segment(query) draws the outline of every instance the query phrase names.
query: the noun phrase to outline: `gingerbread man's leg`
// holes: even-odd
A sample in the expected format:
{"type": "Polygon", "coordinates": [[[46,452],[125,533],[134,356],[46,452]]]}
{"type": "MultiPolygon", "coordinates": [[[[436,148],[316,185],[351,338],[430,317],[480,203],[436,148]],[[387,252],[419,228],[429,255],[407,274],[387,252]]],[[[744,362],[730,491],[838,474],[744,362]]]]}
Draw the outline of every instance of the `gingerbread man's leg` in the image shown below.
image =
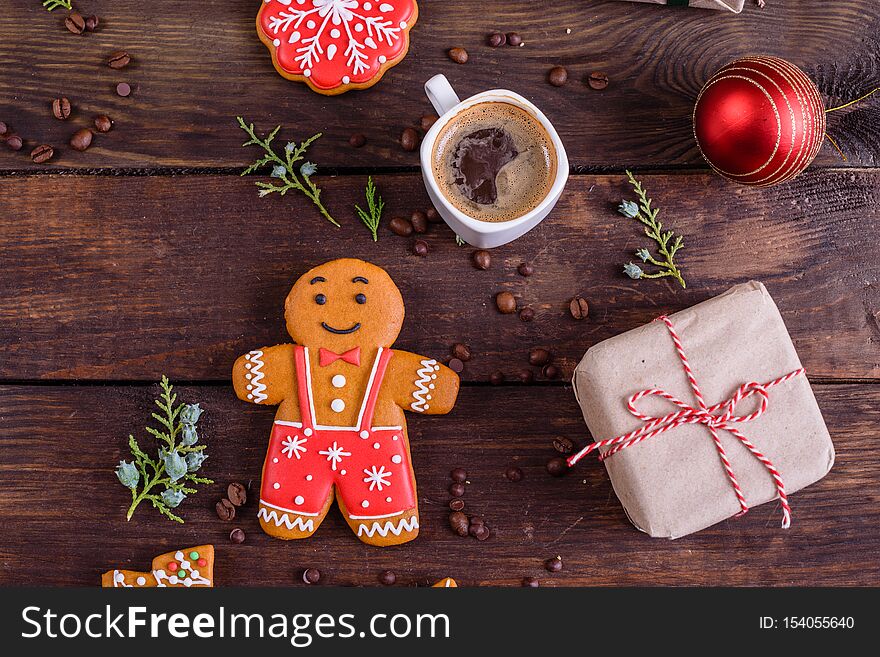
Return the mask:
{"type": "Polygon", "coordinates": [[[331,491],[321,511],[315,515],[309,515],[296,513],[288,509],[280,509],[260,500],[258,516],[263,531],[270,536],[284,540],[290,540],[307,538],[314,534],[325,518],[335,497],[331,491]]]}
{"type": "Polygon", "coordinates": [[[402,544],[415,539],[419,532],[419,514],[417,505],[411,508],[389,517],[378,519],[358,519],[356,515],[353,519],[340,497],[339,507],[351,529],[360,540],[369,545],[382,546],[402,544]]]}

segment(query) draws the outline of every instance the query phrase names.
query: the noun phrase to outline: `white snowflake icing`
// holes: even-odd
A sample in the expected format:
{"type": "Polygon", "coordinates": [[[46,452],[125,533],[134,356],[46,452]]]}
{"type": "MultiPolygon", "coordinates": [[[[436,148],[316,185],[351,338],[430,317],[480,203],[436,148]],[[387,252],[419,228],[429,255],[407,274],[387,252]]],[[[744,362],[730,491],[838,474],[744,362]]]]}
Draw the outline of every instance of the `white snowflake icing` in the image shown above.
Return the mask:
{"type": "Polygon", "coordinates": [[[294,455],[298,461],[301,458],[300,453],[304,453],[308,450],[303,446],[309,440],[305,438],[287,436],[286,440],[282,441],[283,447],[281,453],[287,455],[289,460],[294,455]]]}
{"type": "Polygon", "coordinates": [[[337,464],[341,463],[341,462],[344,457],[351,456],[351,452],[346,452],[343,447],[338,446],[337,442],[335,440],[331,447],[326,450],[319,451],[318,453],[327,457],[326,461],[331,462],[331,469],[335,471],[337,468],[337,464]]]}
{"type": "Polygon", "coordinates": [[[376,466],[372,466],[370,470],[364,469],[363,472],[368,476],[363,479],[364,483],[369,483],[369,490],[372,491],[378,487],[379,492],[383,490],[383,486],[391,486],[390,481],[386,480],[393,474],[385,469],[383,465],[377,470],[376,466]]]}

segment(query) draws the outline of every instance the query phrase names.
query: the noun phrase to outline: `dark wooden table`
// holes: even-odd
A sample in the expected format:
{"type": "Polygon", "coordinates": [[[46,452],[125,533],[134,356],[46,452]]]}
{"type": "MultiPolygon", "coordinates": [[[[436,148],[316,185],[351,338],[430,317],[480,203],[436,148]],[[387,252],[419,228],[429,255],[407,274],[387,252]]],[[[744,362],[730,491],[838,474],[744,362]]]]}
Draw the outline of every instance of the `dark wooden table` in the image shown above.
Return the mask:
{"type": "Polygon", "coordinates": [[[810,170],[790,184],[762,190],[733,186],[710,173],[693,144],[690,115],[695,96],[710,73],[737,56],[758,52],[786,57],[804,68],[834,105],[880,85],[880,4],[861,0],[770,0],[763,11],[749,3],[741,15],[619,2],[502,0],[423,0],[410,54],[373,89],[328,99],[278,77],[252,27],[259,0],[117,2],[77,0],[81,11],[101,16],[101,30],[79,37],[64,31],[61,12],[48,14],[37,0],[7,0],[0,15],[0,117],[27,141],[21,154],[0,148],[0,584],[97,585],[101,571],[118,566],[146,568],[155,553],[205,541],[217,545],[217,580],[224,585],[301,584],[300,570],[317,566],[331,585],[373,585],[382,569],[392,569],[406,586],[452,576],[465,585],[515,585],[530,574],[546,585],[877,585],[880,542],[880,257],[880,97],[831,116],[829,130],[849,158],[845,163],[827,144],[810,170]],[[567,378],[590,345],[751,279],[761,279],[775,297],[808,372],[837,449],[837,464],[825,480],[793,496],[794,526],[781,532],[775,503],[676,542],[649,539],[630,526],[601,465],[589,459],[563,479],[544,471],[554,435],[589,440],[567,378]],[[231,394],[230,371],[234,357],[254,347],[285,340],[281,302],[294,279],[308,267],[338,256],[359,256],[388,268],[403,290],[409,313],[399,345],[443,359],[458,340],[472,347],[458,406],[450,416],[409,420],[424,525],[418,541],[397,548],[374,549],[358,543],[335,511],[313,539],[288,544],[261,533],[252,500],[232,525],[219,521],[212,508],[230,481],[258,482],[273,409],[244,405],[231,394]],[[545,109],[567,146],[574,174],[556,210],[537,230],[494,252],[492,269],[478,273],[445,225],[431,228],[426,259],[410,254],[411,242],[383,228],[375,245],[352,212],[371,173],[387,202],[386,218],[428,207],[414,155],[400,149],[398,134],[431,110],[421,84],[438,71],[446,74],[462,96],[497,86],[513,88],[545,109]],[[141,431],[163,372],[208,410],[202,424],[211,455],[203,470],[217,481],[181,506],[187,524],[176,526],[145,507],[126,523],[127,492],[112,475],[130,434],[141,431]],[[235,115],[243,115],[265,130],[283,122],[285,139],[324,133],[309,157],[320,165],[324,198],[344,228],[330,227],[301,196],[257,199],[252,180],[237,175],[257,152],[242,148],[235,115]],[[632,167],[688,245],[681,255],[690,287],[624,278],[619,267],[641,243],[637,229],[613,212],[627,190],[623,170],[632,167]],[[458,464],[468,469],[467,509],[485,517],[494,534],[486,543],[454,536],[447,527],[448,471],[458,464]],[[489,374],[501,370],[513,382],[536,345],[551,346],[564,375],[559,380],[489,386],[489,374]],[[71,132],[99,112],[112,116],[116,127],[82,154],[65,147],[71,132]],[[495,312],[492,298],[507,289],[538,313],[531,324],[495,312]],[[492,30],[519,31],[526,46],[490,50],[484,36],[492,30]],[[52,118],[49,103],[60,94],[72,99],[75,114],[66,124],[52,118]],[[590,319],[579,323],[567,316],[567,302],[578,293],[590,301],[590,319]],[[27,154],[39,142],[59,147],[53,163],[34,166],[27,154]],[[136,61],[122,72],[101,63],[117,49],[127,49],[136,61]],[[609,73],[611,86],[597,93],[582,82],[593,69],[609,73]],[[553,64],[569,68],[568,86],[556,89],[544,81],[553,64]],[[452,45],[468,48],[471,61],[460,67],[445,56],[452,45]],[[566,564],[561,574],[545,573],[541,562],[559,554],[566,564]],[[243,546],[227,540],[233,525],[248,533],[243,546]],[[518,484],[503,478],[512,463],[526,474],[518,484]],[[535,265],[535,275],[525,280],[515,271],[521,261],[535,265]],[[347,138],[365,132],[368,145],[353,150],[347,138]],[[123,79],[135,88],[127,99],[113,93],[123,79]]]}

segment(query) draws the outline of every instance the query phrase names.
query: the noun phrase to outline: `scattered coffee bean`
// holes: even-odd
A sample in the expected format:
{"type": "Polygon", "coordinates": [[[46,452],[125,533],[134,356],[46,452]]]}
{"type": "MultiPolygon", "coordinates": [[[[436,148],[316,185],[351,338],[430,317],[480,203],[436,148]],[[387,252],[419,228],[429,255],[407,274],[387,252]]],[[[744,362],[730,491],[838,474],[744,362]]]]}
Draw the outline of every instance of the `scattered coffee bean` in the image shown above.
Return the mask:
{"type": "Polygon", "coordinates": [[[92,15],[85,19],[85,30],[92,32],[96,31],[100,23],[100,18],[96,15],[92,15]]]}
{"type": "Polygon", "coordinates": [[[52,147],[48,145],[40,145],[33,149],[31,153],[32,161],[37,164],[41,164],[49,161],[54,156],[54,151],[52,147]]]}
{"type": "Polygon", "coordinates": [[[426,215],[428,219],[429,223],[437,224],[443,222],[443,220],[439,213],[435,208],[432,207],[426,210],[426,215]]]}
{"type": "Polygon", "coordinates": [[[521,37],[518,33],[512,32],[506,34],[506,41],[508,45],[517,47],[521,45],[523,41],[521,37]]]}
{"type": "Polygon", "coordinates": [[[568,455],[572,453],[574,449],[574,443],[569,438],[562,436],[556,436],[552,442],[553,447],[559,454],[568,455]]]}
{"type": "Polygon", "coordinates": [[[460,467],[455,467],[450,473],[450,477],[454,482],[463,483],[467,480],[467,473],[465,469],[460,467]]]}
{"type": "Polygon", "coordinates": [[[568,466],[564,458],[558,457],[554,457],[547,462],[546,467],[548,473],[555,477],[560,477],[566,474],[568,466]]]}
{"type": "Polygon", "coordinates": [[[107,64],[110,68],[119,70],[128,66],[131,61],[130,55],[125,51],[116,51],[108,57],[107,64]]]}
{"type": "Polygon", "coordinates": [[[603,90],[609,85],[609,77],[604,72],[593,72],[588,77],[587,82],[590,87],[595,90],[603,90]]]}
{"type": "Polygon", "coordinates": [[[525,384],[533,383],[534,377],[534,372],[530,370],[523,370],[519,373],[518,377],[521,382],[525,384]]]}
{"type": "Polygon", "coordinates": [[[551,363],[546,365],[542,369],[542,374],[546,379],[554,380],[558,378],[560,374],[559,368],[555,365],[551,363]]]}
{"type": "Polygon", "coordinates": [[[485,520],[481,516],[475,515],[470,517],[469,521],[472,526],[479,525],[485,525],[485,520]]]}
{"type": "Polygon", "coordinates": [[[423,234],[427,232],[428,228],[428,222],[426,213],[420,210],[415,210],[410,217],[410,222],[413,228],[413,231],[418,234],[423,234]]]}
{"type": "Polygon", "coordinates": [[[563,564],[561,556],[557,556],[547,560],[544,565],[547,571],[552,572],[558,572],[562,570],[563,564]]]}
{"type": "Polygon", "coordinates": [[[23,145],[23,141],[19,135],[12,134],[5,137],[7,147],[14,151],[18,151],[22,149],[23,145]]]}
{"type": "Polygon", "coordinates": [[[316,584],[320,581],[321,575],[320,571],[315,568],[307,568],[303,573],[302,577],[304,582],[311,585],[316,584]]]}
{"type": "Polygon", "coordinates": [[[572,299],[569,306],[570,313],[573,318],[577,320],[582,320],[588,317],[589,313],[589,305],[587,301],[578,295],[572,299]]]}
{"type": "Polygon", "coordinates": [[[228,499],[224,498],[217,502],[215,506],[216,513],[221,520],[226,521],[234,520],[236,512],[235,507],[228,499]]]}
{"type": "Polygon", "coordinates": [[[413,232],[413,227],[410,221],[402,217],[393,217],[389,223],[389,227],[394,234],[404,237],[410,236],[413,232]]]}
{"type": "Polygon", "coordinates": [[[487,41],[489,46],[494,47],[498,47],[503,46],[507,43],[507,39],[505,34],[496,32],[488,35],[487,41]]]}
{"type": "Polygon", "coordinates": [[[235,544],[240,544],[244,543],[246,538],[245,534],[243,530],[239,528],[234,528],[230,533],[229,537],[231,542],[235,544]]]}
{"type": "Polygon", "coordinates": [[[454,497],[462,497],[465,493],[465,484],[458,482],[453,482],[449,487],[449,493],[454,497]]]}
{"type": "Polygon", "coordinates": [[[513,294],[509,292],[505,291],[497,294],[495,298],[496,305],[499,311],[503,314],[511,314],[517,311],[517,303],[513,294]]]}
{"type": "Polygon", "coordinates": [[[464,48],[458,47],[454,47],[449,50],[447,54],[450,59],[454,62],[458,64],[464,64],[467,62],[469,57],[467,52],[464,48]]]}
{"type": "Polygon", "coordinates": [[[455,343],[451,349],[452,356],[466,362],[471,359],[471,354],[470,350],[468,346],[462,343],[455,343]]]}
{"type": "Polygon", "coordinates": [[[55,118],[61,120],[66,120],[71,115],[71,105],[69,99],[65,97],[60,97],[53,100],[52,107],[52,111],[55,118]]]}
{"type": "Polygon", "coordinates": [[[526,307],[520,311],[519,316],[520,320],[524,322],[530,322],[534,320],[536,315],[535,311],[530,307],[526,307]]]}
{"type": "Polygon", "coordinates": [[[357,133],[352,135],[349,139],[349,145],[355,148],[359,148],[363,147],[366,143],[366,138],[362,133],[357,133]]]}
{"type": "Polygon", "coordinates": [[[524,277],[530,277],[534,272],[534,267],[530,264],[526,263],[522,263],[518,266],[517,270],[520,275],[524,277]]]}
{"type": "Polygon", "coordinates": [[[449,522],[451,530],[459,536],[463,537],[468,535],[469,525],[468,517],[462,511],[455,511],[449,514],[449,522]]]}
{"type": "Polygon", "coordinates": [[[112,128],[113,122],[108,116],[104,115],[97,115],[94,120],[95,129],[100,133],[105,133],[109,132],[112,128]]]}
{"type": "Polygon", "coordinates": [[[566,84],[568,77],[568,72],[563,66],[556,66],[551,68],[548,74],[548,81],[552,86],[560,87],[566,84]]]}
{"type": "Polygon", "coordinates": [[[77,34],[82,34],[85,29],[85,21],[81,15],[76,11],[71,11],[64,21],[65,28],[72,33],[77,34]]]}
{"type": "Polygon", "coordinates": [[[529,576],[522,578],[522,587],[529,587],[534,588],[539,587],[539,582],[537,578],[529,576]]]}
{"type": "Polygon", "coordinates": [[[548,349],[541,347],[536,347],[530,350],[528,358],[529,363],[534,366],[543,366],[550,362],[552,358],[552,354],[548,349]]]}
{"type": "Polygon", "coordinates": [[[394,572],[389,570],[385,570],[380,573],[378,577],[379,582],[383,585],[388,586],[393,586],[396,582],[396,576],[394,572]]]}
{"type": "Polygon", "coordinates": [[[478,269],[483,270],[489,269],[491,265],[491,256],[489,252],[485,250],[478,250],[473,253],[472,258],[474,266],[478,269]]]}
{"type": "Polygon", "coordinates": [[[480,541],[484,541],[489,538],[491,533],[489,529],[486,525],[477,525],[471,533],[471,528],[469,528],[469,532],[473,536],[480,541]]]}
{"type": "Polygon", "coordinates": [[[434,124],[438,120],[438,116],[434,114],[429,114],[421,117],[420,120],[420,127],[423,131],[427,132],[434,124]]]}
{"type": "Polygon", "coordinates": [[[407,127],[402,132],[400,138],[400,143],[404,151],[411,152],[417,149],[419,142],[419,136],[416,130],[411,127],[407,127]]]}
{"type": "Polygon", "coordinates": [[[421,257],[425,257],[428,253],[429,249],[427,242],[423,240],[418,239],[413,242],[412,249],[413,254],[421,257]]]}
{"type": "Polygon", "coordinates": [[[461,373],[464,369],[464,365],[463,361],[457,358],[451,358],[447,364],[450,369],[457,373],[461,373]]]}
{"type": "Polygon", "coordinates": [[[4,136],[7,134],[8,130],[8,125],[4,122],[0,121],[0,136],[4,136]]]}
{"type": "Polygon", "coordinates": [[[241,483],[233,482],[228,485],[227,492],[227,497],[232,504],[237,507],[243,506],[247,500],[247,489],[241,483]]]}
{"type": "Polygon", "coordinates": [[[131,94],[132,88],[128,83],[122,82],[116,85],[116,93],[121,97],[127,97],[131,94]]]}
{"type": "Polygon", "coordinates": [[[449,503],[449,508],[453,511],[461,511],[465,508],[465,503],[463,499],[459,498],[453,498],[449,503]]]}
{"type": "Polygon", "coordinates": [[[523,476],[523,471],[519,467],[511,466],[505,471],[505,476],[509,481],[514,482],[518,482],[522,480],[523,476]]]}
{"type": "Polygon", "coordinates": [[[505,374],[499,371],[495,371],[490,376],[490,383],[493,385],[499,385],[503,383],[506,379],[505,374]]]}
{"type": "Polygon", "coordinates": [[[70,140],[70,145],[74,150],[81,151],[88,149],[92,142],[93,134],[91,130],[87,128],[82,128],[74,133],[70,140]]]}

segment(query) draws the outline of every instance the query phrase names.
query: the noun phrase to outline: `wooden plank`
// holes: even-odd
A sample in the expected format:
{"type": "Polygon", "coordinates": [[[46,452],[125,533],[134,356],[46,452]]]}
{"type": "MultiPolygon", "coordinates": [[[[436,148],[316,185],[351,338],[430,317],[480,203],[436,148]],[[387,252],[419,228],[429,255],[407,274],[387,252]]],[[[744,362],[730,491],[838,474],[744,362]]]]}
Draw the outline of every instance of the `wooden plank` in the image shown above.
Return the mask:
{"type": "MultiPolygon", "coordinates": [[[[586,349],[598,341],[720,293],[733,284],[755,278],[765,281],[781,308],[802,359],[813,378],[877,378],[880,374],[880,265],[868,240],[878,227],[880,171],[837,171],[807,174],[792,185],[766,190],[737,188],[712,175],[642,176],[668,224],[686,237],[680,260],[690,285],[686,291],[671,283],[629,280],[620,268],[645,241],[638,225],[615,213],[616,202],[630,191],[622,176],[575,176],[557,208],[543,224],[523,238],[492,252],[493,267],[484,273],[471,267],[471,247],[457,247],[447,226],[433,226],[425,238],[431,249],[426,259],[411,254],[411,239],[396,237],[384,226],[377,244],[352,214],[353,203],[363,203],[364,177],[321,179],[327,204],[345,226],[332,227],[301,197],[257,199],[253,181],[232,176],[138,177],[43,176],[7,178],[0,230],[4,264],[0,271],[0,379],[62,379],[157,380],[162,372],[180,380],[228,380],[233,359],[250,349],[286,341],[281,305],[293,281],[308,268],[333,257],[356,256],[387,267],[403,290],[409,312],[398,346],[444,359],[455,341],[469,344],[474,354],[463,375],[466,381],[485,381],[498,369],[514,378],[526,365],[527,350],[536,345],[551,345],[566,379],[586,349]],[[538,313],[531,324],[496,312],[494,294],[507,289],[538,313]],[[590,319],[578,323],[568,315],[568,301],[580,293],[591,303],[590,319]],[[515,272],[521,262],[532,263],[536,274],[526,279],[515,272]]],[[[380,177],[378,184],[387,202],[386,218],[428,206],[419,176],[380,177]]]]}
{"type": "Polygon", "coordinates": [[[131,523],[123,518],[130,498],[112,474],[130,431],[140,435],[155,387],[8,386],[0,388],[0,519],[5,533],[0,555],[0,586],[16,583],[97,586],[101,571],[115,567],[145,568],[156,553],[209,541],[217,546],[217,582],[224,585],[301,585],[301,569],[318,567],[328,585],[373,585],[382,569],[396,571],[400,585],[425,584],[449,575],[468,585],[517,585],[524,575],[537,576],[544,585],[879,585],[878,570],[866,567],[880,550],[880,454],[873,448],[880,415],[880,388],[874,385],[836,385],[815,387],[837,449],[837,465],[823,481],[792,496],[793,524],[789,531],[779,529],[779,510],[774,503],[755,508],[747,515],[677,541],[651,540],[629,525],[601,464],[589,458],[564,478],[549,477],[543,466],[554,454],[550,442],[558,433],[583,441],[587,435],[571,392],[560,388],[466,387],[454,412],[446,417],[412,417],[410,423],[423,526],[419,539],[403,547],[380,549],[360,545],[334,509],[313,539],[288,543],[269,538],[258,529],[255,501],[273,411],[237,402],[230,388],[210,386],[180,389],[183,399],[200,402],[207,410],[200,431],[211,448],[203,471],[218,481],[181,506],[186,525],[175,525],[148,508],[139,508],[131,523]],[[456,465],[467,468],[470,483],[465,496],[468,512],[484,516],[494,535],[486,542],[454,536],[447,525],[449,472],[456,465]],[[218,521],[212,507],[230,481],[253,482],[250,500],[233,524],[218,521]],[[542,569],[544,559],[561,555],[565,569],[553,576],[542,569]],[[507,482],[503,472],[514,463],[526,473],[521,483],[507,482]],[[231,545],[227,534],[237,525],[248,534],[244,545],[231,545]]]}
{"type": "MultiPolygon", "coordinates": [[[[64,31],[61,12],[47,13],[34,0],[7,0],[0,16],[0,89],[0,119],[12,125],[33,146],[42,142],[64,147],[75,127],[89,122],[95,113],[107,113],[117,122],[113,133],[100,136],[86,154],[60,149],[54,164],[63,168],[243,166],[249,160],[233,117],[242,113],[266,129],[284,122],[292,139],[324,131],[312,159],[326,167],[417,165],[417,154],[403,152],[397,141],[402,130],[431,110],[421,87],[435,73],[446,73],[462,97],[490,88],[509,87],[538,103],[556,124],[575,166],[704,165],[691,138],[692,101],[711,73],[738,56],[759,52],[786,57],[805,68],[832,102],[849,101],[878,84],[880,3],[857,0],[776,0],[762,11],[749,4],[741,15],[617,2],[558,1],[539,5],[531,0],[450,1],[423,0],[409,56],[375,88],[329,99],[277,76],[252,24],[259,3],[205,0],[184,10],[173,0],[125,3],[94,0],[87,9],[102,16],[101,30],[80,38],[64,31]],[[487,32],[519,30],[526,43],[522,48],[491,49],[485,43],[487,32]],[[74,118],[64,124],[51,117],[50,106],[53,96],[67,94],[75,106],[74,118]],[[109,52],[129,50],[136,62],[121,72],[102,65],[109,52]],[[558,90],[545,82],[548,69],[559,64],[569,68],[570,84],[558,90]],[[582,81],[593,70],[607,71],[612,85],[602,93],[590,90],[582,81]],[[444,53],[454,45],[468,48],[471,60],[463,66],[452,63],[444,53]],[[348,139],[355,131],[368,134],[369,144],[360,150],[348,147],[348,139]],[[118,98],[114,91],[117,81],[132,82],[135,92],[127,99],[118,98]]],[[[878,104],[875,100],[832,120],[830,130],[854,164],[877,166],[878,104]]],[[[0,169],[34,169],[26,150],[16,155],[0,148],[0,169]]],[[[818,161],[837,166],[839,156],[826,145],[818,161]]]]}

